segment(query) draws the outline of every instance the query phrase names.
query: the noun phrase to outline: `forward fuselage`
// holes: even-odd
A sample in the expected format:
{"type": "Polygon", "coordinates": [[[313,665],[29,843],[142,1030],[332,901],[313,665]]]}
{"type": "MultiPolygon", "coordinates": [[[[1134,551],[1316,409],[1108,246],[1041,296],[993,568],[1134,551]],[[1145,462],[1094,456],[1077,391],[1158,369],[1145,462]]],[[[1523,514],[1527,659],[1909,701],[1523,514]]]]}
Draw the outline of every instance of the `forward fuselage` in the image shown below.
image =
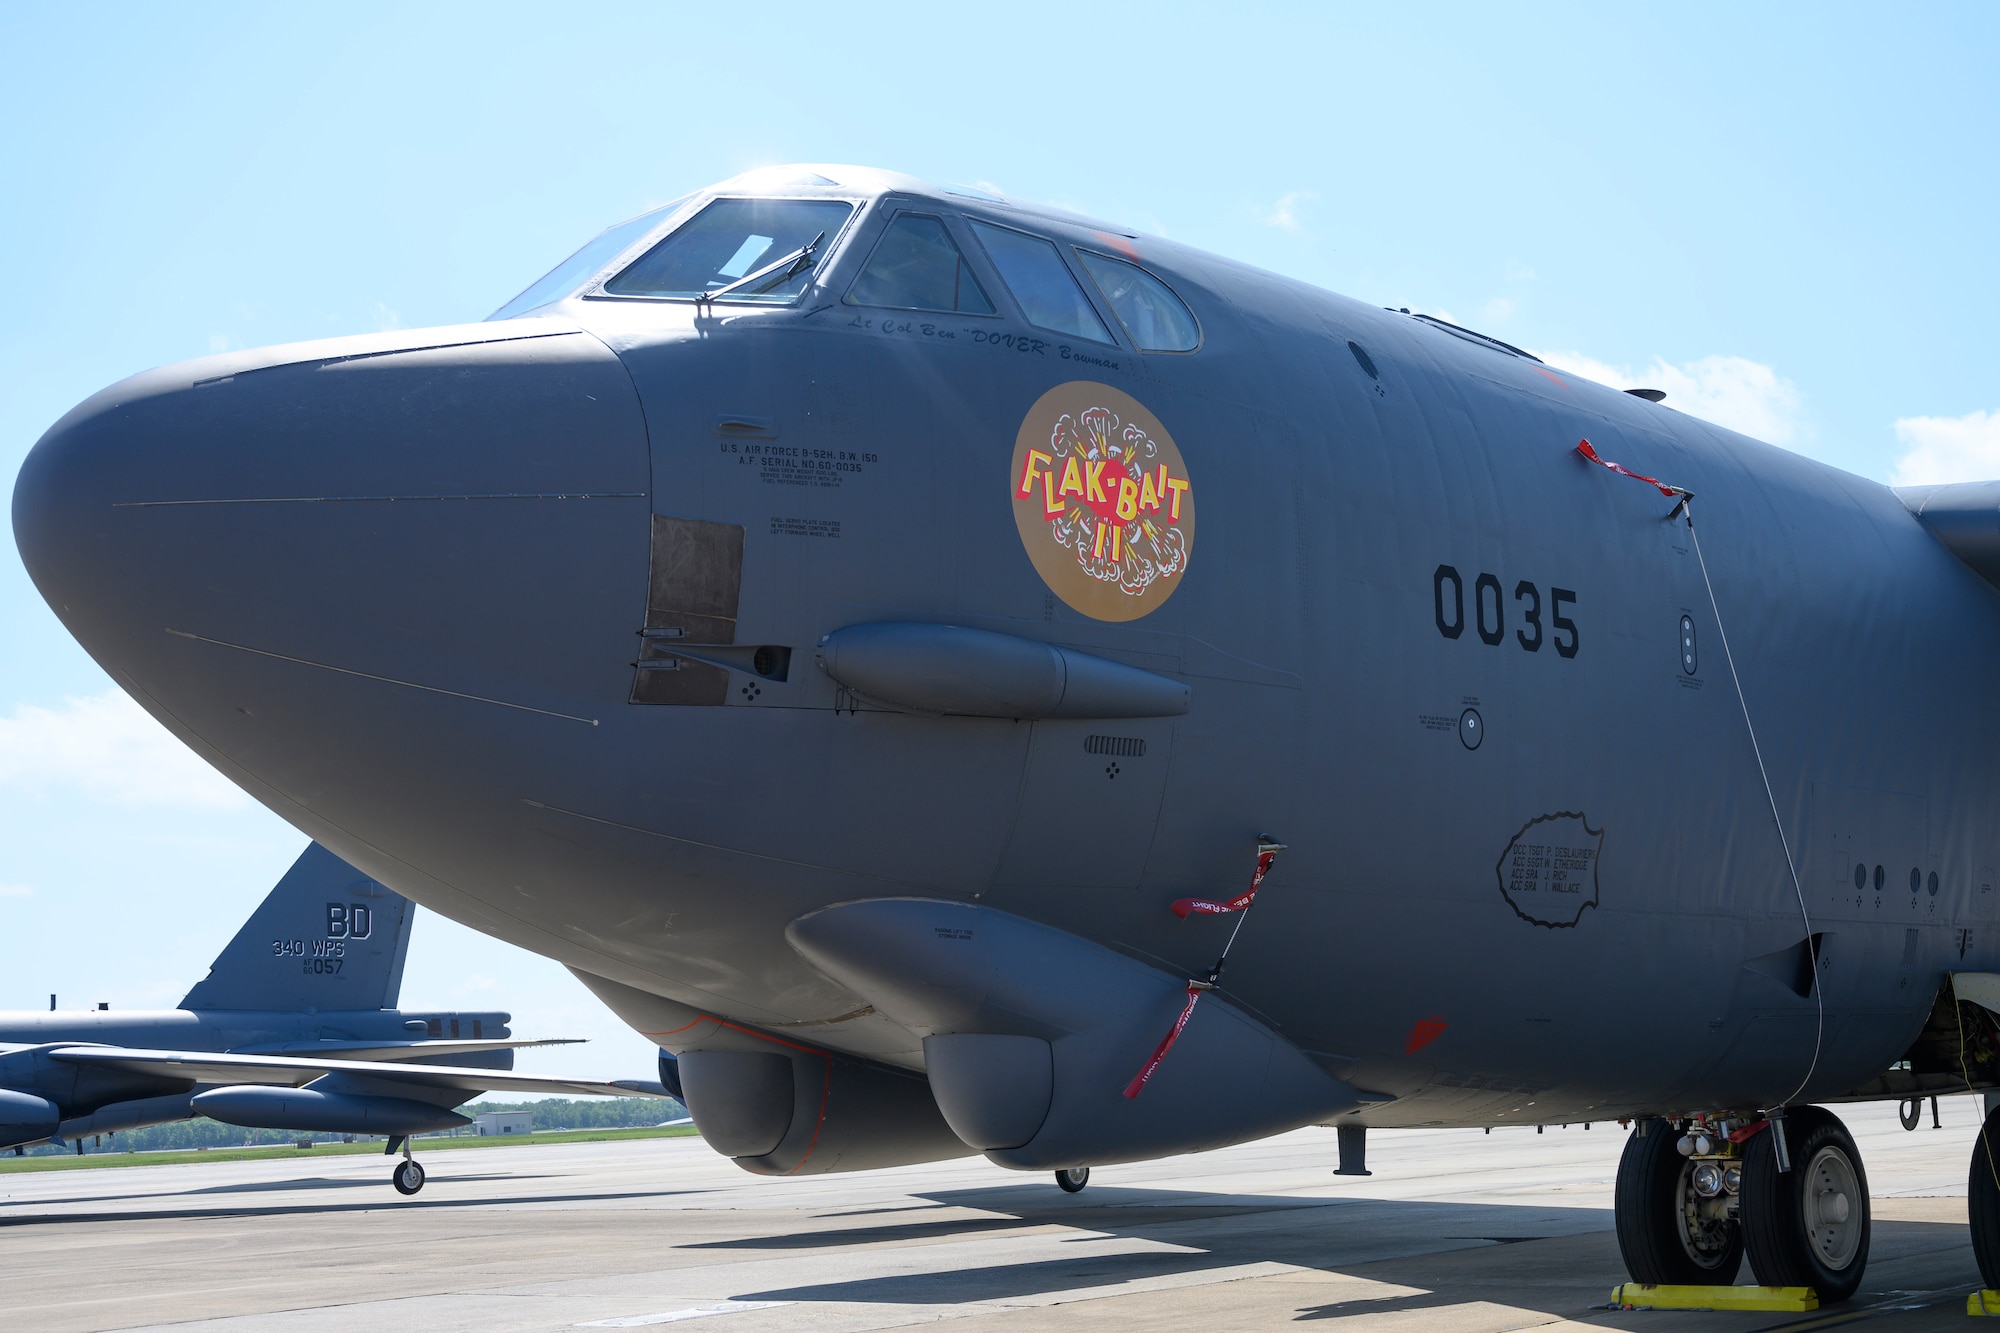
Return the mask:
{"type": "Polygon", "coordinates": [[[923,1064],[918,1042],[798,956],[784,926],[831,902],[904,895],[974,901],[1076,933],[1178,975],[1205,972],[1232,923],[1172,916],[1172,899],[1240,889],[1259,833],[1289,843],[1229,959],[1228,996],[1375,1103],[1370,1124],[1494,1124],[1755,1105],[1848,1092],[1902,1055],[1948,970],[1996,964],[1992,661],[2000,595],[1934,542],[1887,489],[1479,341],[1165,243],[904,188],[872,193],[797,306],[570,298],[530,319],[234,354],[148,373],[104,392],[52,428],[21,473],[14,520],[28,569],[70,629],[141,703],[238,783],[348,861],[436,911],[683,1009],[910,1069],[923,1064]],[[1074,380],[1112,387],[1157,417],[1183,457],[1201,524],[1171,596],[1132,621],[1080,615],[1035,571],[1013,517],[1016,433],[1047,391],[1074,380]],[[993,216],[1066,245],[1133,254],[1176,289],[1201,321],[1199,350],[1161,355],[1046,333],[1007,307],[991,317],[870,310],[840,297],[891,214],[993,216]],[[901,713],[850,695],[811,661],[823,634],[872,621],[941,621],[1064,645],[1188,683],[1185,716],[1027,721],[901,713]],[[719,701],[635,703],[656,515],[742,528],[733,635],[696,664],[727,672],[719,701]],[[1583,437],[1604,455],[1695,492],[1696,539],[1657,492],[1579,460],[1583,437]],[[1818,933],[1817,987],[1787,985],[1780,956],[1818,933]]]}

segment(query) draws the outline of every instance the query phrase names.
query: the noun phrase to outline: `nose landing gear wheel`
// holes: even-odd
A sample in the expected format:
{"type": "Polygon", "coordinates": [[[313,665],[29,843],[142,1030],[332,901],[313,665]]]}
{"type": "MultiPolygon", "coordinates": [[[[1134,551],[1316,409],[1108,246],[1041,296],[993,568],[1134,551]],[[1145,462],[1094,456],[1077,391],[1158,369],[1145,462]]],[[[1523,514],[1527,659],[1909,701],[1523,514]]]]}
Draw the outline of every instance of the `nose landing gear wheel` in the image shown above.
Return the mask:
{"type": "Polygon", "coordinates": [[[399,1193],[408,1196],[415,1195],[422,1189],[425,1182],[425,1172],[420,1163],[412,1158],[397,1164],[392,1173],[392,1184],[399,1193]]]}
{"type": "Polygon", "coordinates": [[[1760,1132],[1747,1144],[1742,1183],[1742,1219],[1746,1250],[1754,1274],[1763,1286],[1813,1286],[1823,1304],[1846,1300],[1858,1289],[1866,1266],[1871,1234],[1871,1217],[1866,1177],[1854,1142],[1837,1117],[1817,1107],[1806,1107],[1787,1114],[1785,1125],[1792,1171],[1780,1174],[1771,1130],[1760,1132]]]}
{"type": "Polygon", "coordinates": [[[1091,1170],[1086,1167],[1059,1170],[1055,1172],[1056,1182],[1063,1191],[1073,1194],[1082,1191],[1088,1183],[1091,1170]]]}
{"type": "Polygon", "coordinates": [[[1643,1123],[1646,1132],[1629,1137],[1620,1162],[1615,1189],[1615,1223],[1620,1249],[1630,1276],[1637,1282],[1664,1285],[1733,1285],[1744,1253],[1741,1229],[1729,1210],[1729,1197],[1724,1192],[1705,1198],[1692,1184],[1696,1163],[1679,1155],[1678,1136],[1668,1122],[1655,1119],[1643,1123]]]}

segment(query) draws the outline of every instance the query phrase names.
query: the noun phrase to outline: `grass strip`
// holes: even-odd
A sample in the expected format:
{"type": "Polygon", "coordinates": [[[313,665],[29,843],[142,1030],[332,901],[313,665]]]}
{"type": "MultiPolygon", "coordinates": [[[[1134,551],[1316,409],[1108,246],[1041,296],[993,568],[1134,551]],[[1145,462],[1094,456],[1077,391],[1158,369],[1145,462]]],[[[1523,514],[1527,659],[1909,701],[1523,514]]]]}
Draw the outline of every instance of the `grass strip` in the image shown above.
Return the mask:
{"type": "MultiPolygon", "coordinates": [[[[97,1152],[84,1155],[0,1156],[0,1174],[122,1167],[194,1164],[219,1161],[250,1161],[280,1158],[299,1159],[331,1155],[384,1155],[382,1139],[352,1143],[320,1142],[308,1150],[289,1145],[264,1145],[150,1152],[97,1152]]],[[[419,1136],[411,1145],[419,1156],[445,1151],[519,1146],[584,1143],[693,1136],[698,1132],[690,1126],[589,1129],[521,1135],[459,1136],[419,1136]]]]}

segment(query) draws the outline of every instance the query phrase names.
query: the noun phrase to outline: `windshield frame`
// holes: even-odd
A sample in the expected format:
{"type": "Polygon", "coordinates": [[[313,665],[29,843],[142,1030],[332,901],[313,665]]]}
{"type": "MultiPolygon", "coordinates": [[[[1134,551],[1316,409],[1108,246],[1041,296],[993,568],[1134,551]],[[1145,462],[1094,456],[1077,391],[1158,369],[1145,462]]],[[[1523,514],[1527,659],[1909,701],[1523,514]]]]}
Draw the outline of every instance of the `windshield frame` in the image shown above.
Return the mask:
{"type": "Polygon", "coordinates": [[[1111,254],[1107,250],[1084,245],[1072,245],[1079,266],[1084,272],[1132,345],[1143,356],[1191,356],[1200,352],[1206,343],[1206,328],[1196,310],[1165,277],[1137,258],[1136,251],[1130,255],[1111,254]],[[1180,306],[1194,325],[1196,340],[1192,347],[1150,349],[1143,346],[1138,336],[1126,322],[1086,259],[1089,254],[1134,268],[1160,285],[1180,306]]]}
{"type": "Polygon", "coordinates": [[[827,285],[821,279],[838,257],[840,249],[874,202],[869,196],[846,190],[830,190],[816,193],[759,194],[736,191],[700,192],[675,213],[666,229],[655,229],[641,246],[634,246],[574,294],[580,299],[621,303],[666,304],[783,310],[796,308],[808,296],[827,285]],[[715,301],[704,295],[656,295],[612,292],[604,289],[653,248],[666,241],[672,233],[716,203],[734,198],[770,202],[841,202],[850,205],[849,214],[838,230],[822,239],[815,248],[816,257],[798,294],[788,301],[773,301],[752,296],[724,296],[715,301]]]}
{"type": "Polygon", "coordinates": [[[563,301],[582,296],[612,273],[624,269],[636,252],[641,253],[683,221],[687,208],[700,199],[699,193],[691,193],[623,219],[602,229],[488,315],[485,322],[519,318],[563,301]],[[634,237],[626,246],[603,260],[582,279],[557,295],[518,310],[511,310],[515,305],[563,268],[580,253],[606,234],[651,215],[660,215],[654,225],[634,237]]]}
{"type": "Polygon", "coordinates": [[[927,199],[913,197],[881,199],[879,212],[887,219],[874,233],[865,253],[860,253],[852,275],[843,286],[840,302],[844,307],[980,319],[1002,319],[1006,317],[991,293],[998,277],[984,253],[974,247],[961,217],[927,199]],[[887,305],[854,300],[852,291],[866,273],[892,229],[905,217],[927,218],[938,222],[992,309],[988,311],[940,310],[925,307],[887,305]],[[982,270],[981,261],[987,261],[987,267],[982,270]]]}
{"type": "Polygon", "coordinates": [[[1091,346],[1128,350],[1119,337],[1125,333],[1124,326],[1075,256],[1069,253],[1076,243],[1045,223],[1024,222],[998,219],[970,210],[962,210],[967,231],[978,246],[980,259],[993,271],[1005,296],[1021,321],[1030,327],[1060,338],[1066,337],[1091,346]],[[1102,339],[1083,333],[1077,333],[1041,324],[1033,318],[980,233],[980,226],[1016,234],[1050,246],[1059,267],[1069,276],[1088,309],[1095,315],[1105,335],[1102,339]]]}

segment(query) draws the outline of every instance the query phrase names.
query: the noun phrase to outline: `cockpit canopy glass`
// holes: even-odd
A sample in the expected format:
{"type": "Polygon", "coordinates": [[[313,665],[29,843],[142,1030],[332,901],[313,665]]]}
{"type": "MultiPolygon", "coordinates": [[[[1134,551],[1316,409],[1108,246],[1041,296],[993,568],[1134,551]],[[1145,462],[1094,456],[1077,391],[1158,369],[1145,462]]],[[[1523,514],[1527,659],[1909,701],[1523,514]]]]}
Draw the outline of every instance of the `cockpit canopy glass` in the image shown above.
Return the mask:
{"type": "Polygon", "coordinates": [[[858,305],[991,315],[996,311],[940,219],[934,216],[906,213],[893,220],[845,300],[858,305]]]}
{"type": "Polygon", "coordinates": [[[972,220],[971,226],[1029,321],[1038,327],[1104,343],[1114,342],[1052,242],[1042,238],[972,220]]]}
{"type": "Polygon", "coordinates": [[[804,290],[816,266],[825,256],[854,209],[850,203],[834,200],[745,198],[716,199],[602,287],[606,295],[690,299],[721,293],[722,300],[769,304],[788,304],[804,290]],[[795,255],[794,263],[778,263],[795,255]],[[798,253],[812,245],[810,254],[798,253]]]}
{"type": "Polygon", "coordinates": [[[1194,350],[1200,344],[1200,328],[1184,303],[1158,278],[1136,264],[1080,249],[1077,255],[1141,351],[1152,352],[1184,352],[1194,350]]]}
{"type": "Polygon", "coordinates": [[[606,229],[545,275],[489,316],[489,320],[502,320],[522,314],[571,294],[630,245],[634,244],[686,201],[685,197],[606,229]]]}

